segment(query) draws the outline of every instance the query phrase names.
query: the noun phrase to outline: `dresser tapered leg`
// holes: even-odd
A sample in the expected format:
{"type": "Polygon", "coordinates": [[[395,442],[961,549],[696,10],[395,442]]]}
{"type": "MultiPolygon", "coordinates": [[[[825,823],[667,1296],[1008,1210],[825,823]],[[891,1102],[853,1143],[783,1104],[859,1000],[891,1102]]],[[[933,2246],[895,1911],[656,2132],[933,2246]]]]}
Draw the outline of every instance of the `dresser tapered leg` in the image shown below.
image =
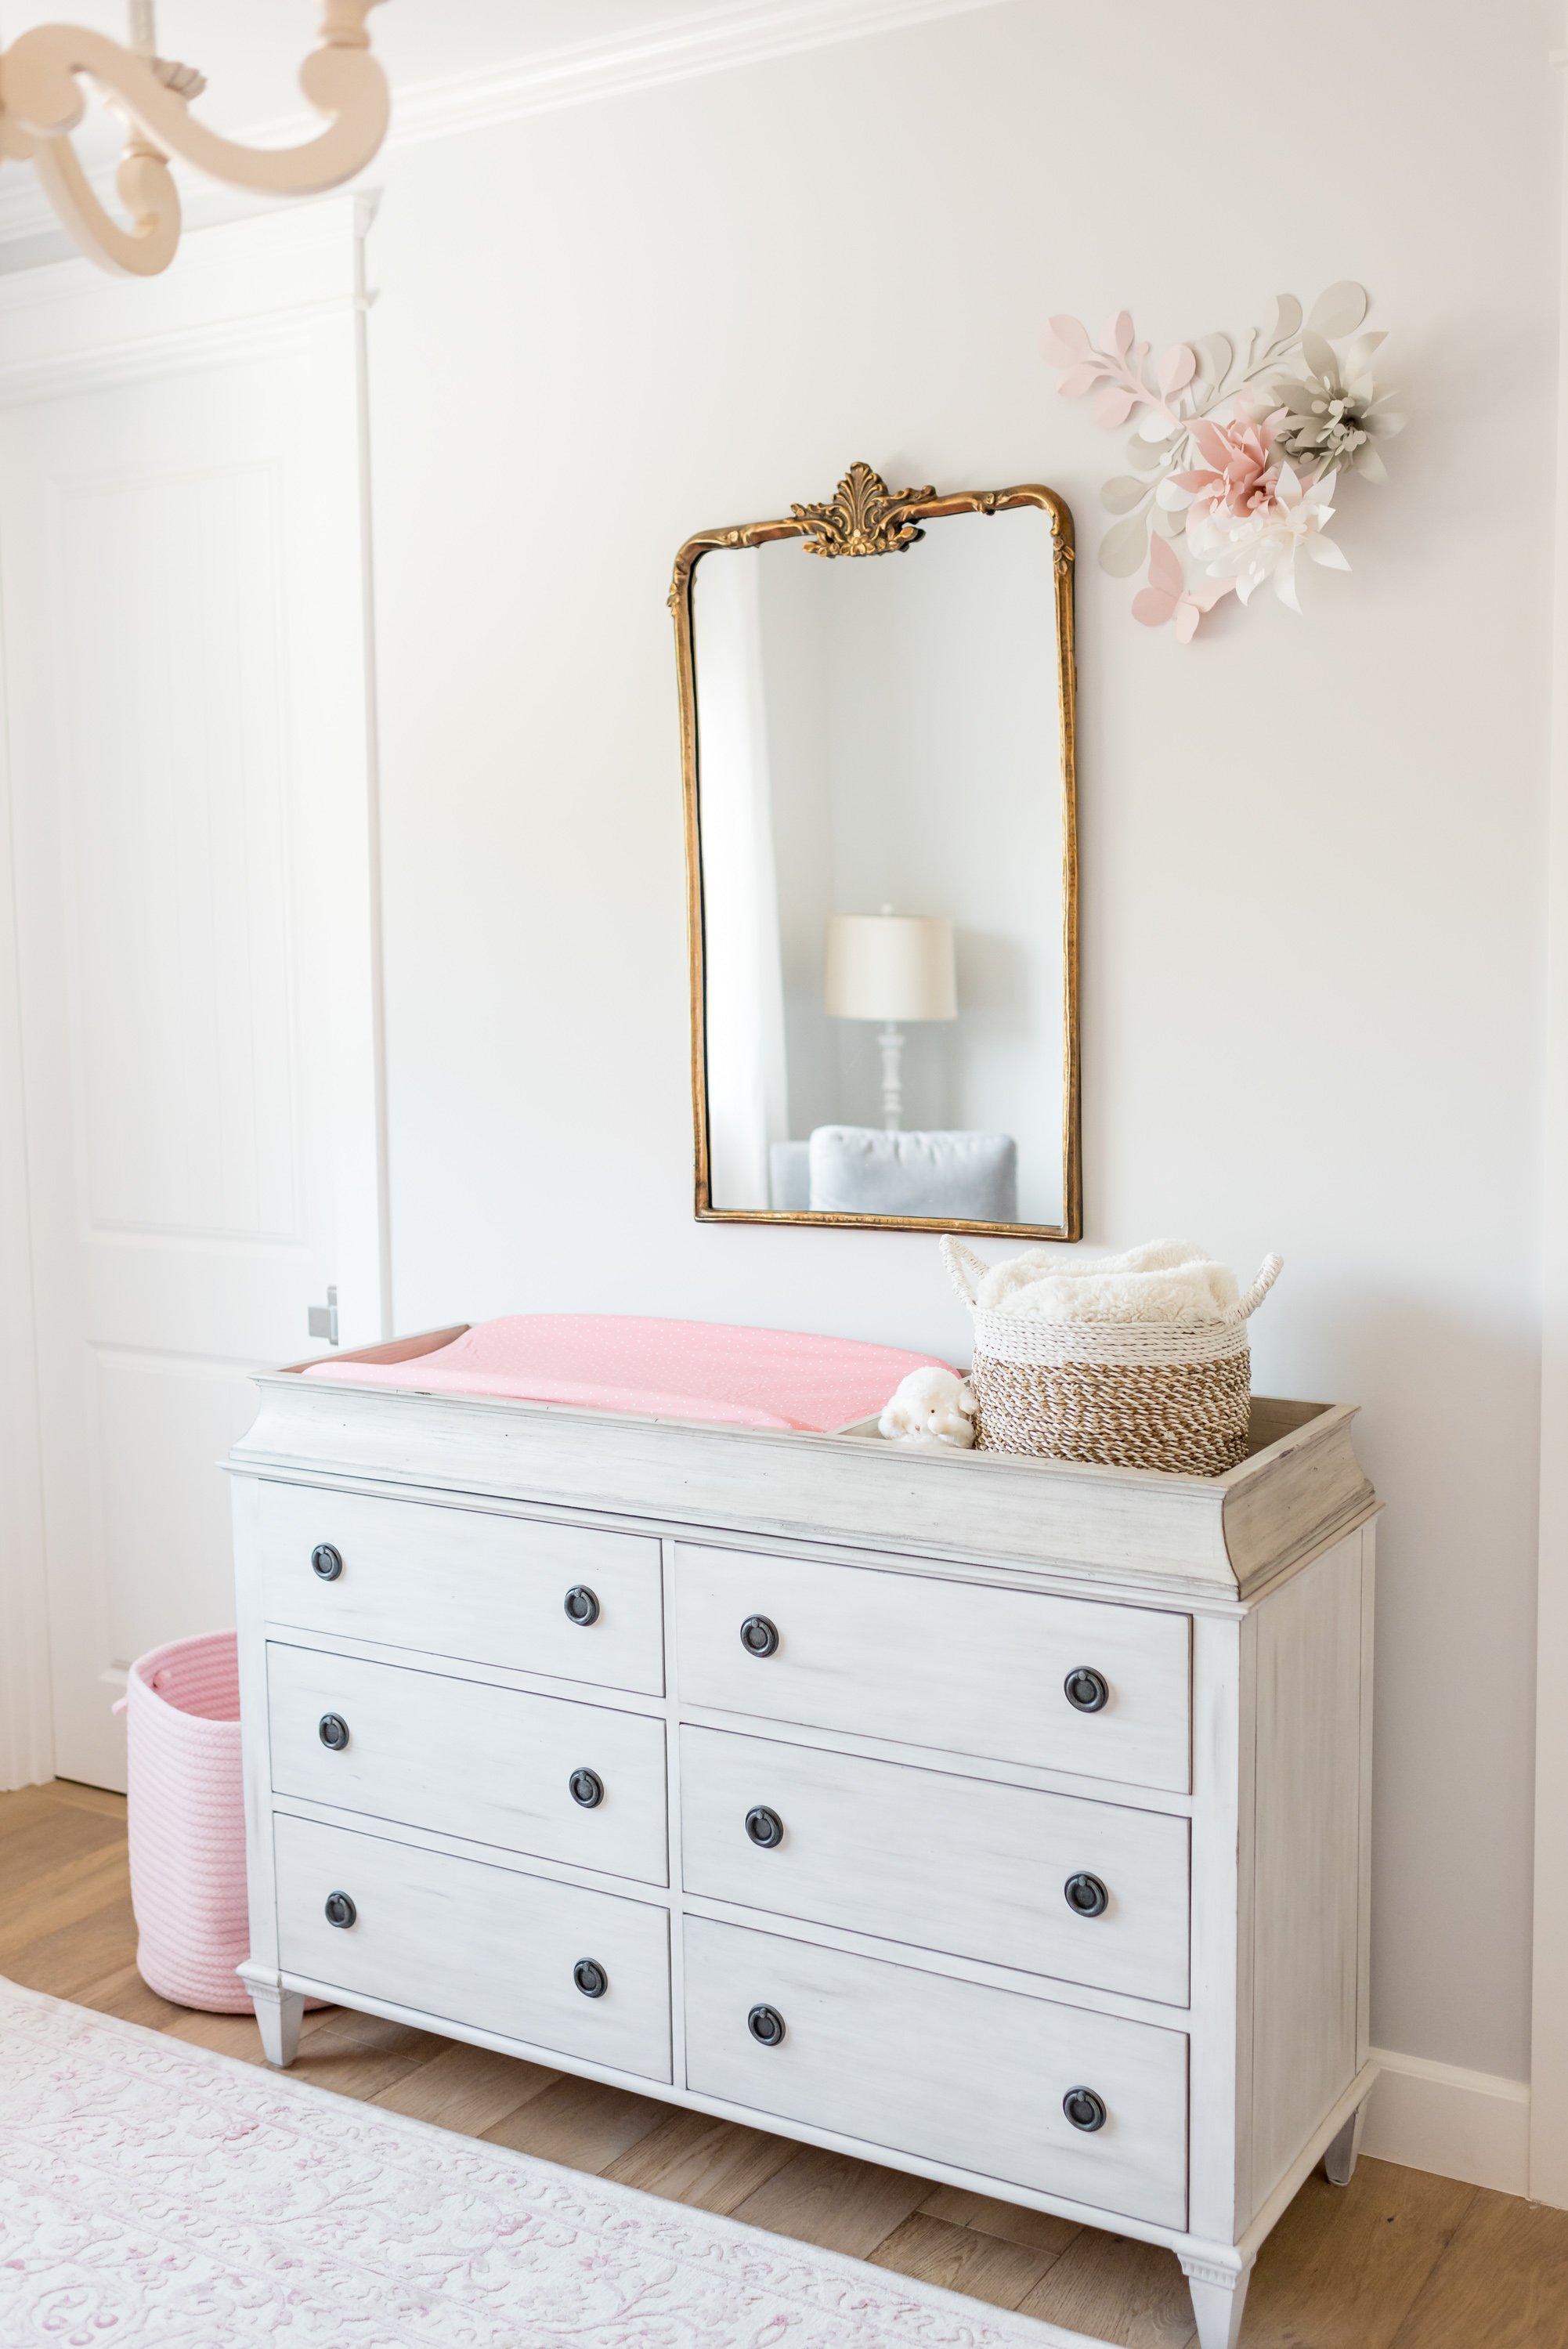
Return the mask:
{"type": "Polygon", "coordinates": [[[1365,2098],[1362,2104],[1346,2122],[1327,2147],[1324,2157],[1324,2166],[1328,2181],[1338,2188],[1349,2185],[1355,2170],[1367,2102],[1365,2098]]]}
{"type": "Polygon", "coordinates": [[[1181,2263],[1188,2279],[1198,2333],[1199,2349],[1237,2349],[1251,2265],[1238,2269],[1196,2255],[1181,2255],[1181,2263]]]}
{"type": "Polygon", "coordinates": [[[295,2059],[304,2003],[304,1995],[270,1984],[251,1982],[247,1984],[253,2002],[267,2063],[278,2068],[287,2068],[295,2059]]]}

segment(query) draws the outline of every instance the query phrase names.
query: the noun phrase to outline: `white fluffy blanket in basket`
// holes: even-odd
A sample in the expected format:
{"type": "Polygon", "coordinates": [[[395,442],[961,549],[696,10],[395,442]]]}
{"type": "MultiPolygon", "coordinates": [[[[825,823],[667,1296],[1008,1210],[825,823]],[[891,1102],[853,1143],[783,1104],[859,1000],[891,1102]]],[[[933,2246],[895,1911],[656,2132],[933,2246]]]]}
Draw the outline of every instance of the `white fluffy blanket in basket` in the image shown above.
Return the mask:
{"type": "Polygon", "coordinates": [[[975,1297],[977,1309],[1057,1320],[1186,1324],[1213,1321],[1239,1299],[1235,1274],[1192,1243],[1160,1239],[1119,1255],[1066,1267],[1058,1248],[1037,1248],[995,1265],[980,1282],[975,1297]]]}

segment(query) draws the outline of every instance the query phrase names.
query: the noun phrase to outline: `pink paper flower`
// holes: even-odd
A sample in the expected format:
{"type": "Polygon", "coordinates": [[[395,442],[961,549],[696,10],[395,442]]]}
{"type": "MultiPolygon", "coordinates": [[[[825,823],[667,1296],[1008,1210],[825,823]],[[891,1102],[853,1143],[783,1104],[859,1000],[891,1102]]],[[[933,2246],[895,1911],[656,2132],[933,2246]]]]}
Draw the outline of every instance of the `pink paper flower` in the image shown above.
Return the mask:
{"type": "Polygon", "coordinates": [[[1328,502],[1335,489],[1335,473],[1301,481],[1288,462],[1281,467],[1275,499],[1233,517],[1215,509],[1202,525],[1188,524],[1190,543],[1205,564],[1208,579],[1234,585],[1242,604],[1247,605],[1254,589],[1271,578],[1279,600],[1299,614],[1295,569],[1298,554],[1322,565],[1347,571],[1350,567],[1342,549],[1325,533],[1336,508],[1328,502]]]}
{"type": "Polygon", "coordinates": [[[1270,511],[1275,506],[1279,468],[1270,461],[1275,433],[1287,412],[1282,407],[1263,419],[1242,415],[1224,424],[1199,419],[1191,427],[1191,439],[1207,462],[1205,467],[1175,474],[1161,488],[1159,502],[1171,507],[1182,502],[1168,490],[1191,493],[1188,530],[1217,512],[1238,516],[1270,511]]]}

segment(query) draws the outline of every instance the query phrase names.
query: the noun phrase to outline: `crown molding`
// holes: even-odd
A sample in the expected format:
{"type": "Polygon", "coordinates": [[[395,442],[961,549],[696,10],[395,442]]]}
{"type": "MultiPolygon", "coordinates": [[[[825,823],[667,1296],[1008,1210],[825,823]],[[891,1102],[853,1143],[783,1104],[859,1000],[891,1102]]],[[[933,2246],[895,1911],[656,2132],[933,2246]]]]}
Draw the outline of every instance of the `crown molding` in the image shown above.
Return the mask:
{"type": "Polygon", "coordinates": [[[360,192],[348,193],[187,234],[181,269],[144,280],[108,276],[79,257],[0,276],[0,409],[303,350],[366,306],[361,251],[375,202],[360,192]]]}
{"type": "MultiPolygon", "coordinates": [[[[995,7],[1003,0],[727,0],[727,4],[666,18],[638,30],[540,50],[503,64],[395,88],[391,126],[382,152],[392,152],[445,138],[995,7]]],[[[58,223],[30,169],[14,165],[0,181],[0,246],[59,233],[58,223]]],[[[319,119],[301,114],[233,134],[248,142],[271,145],[296,141],[319,129],[319,119]]],[[[174,170],[182,202],[198,202],[209,183],[177,161],[174,170]]],[[[99,201],[114,208],[113,171],[91,175],[99,201]]]]}
{"type": "Polygon", "coordinates": [[[276,357],[306,348],[309,337],[308,321],[296,311],[252,319],[229,319],[126,342],[107,344],[36,360],[0,365],[0,409],[115,388],[226,364],[276,357]]]}
{"type": "Polygon", "coordinates": [[[968,14],[1000,5],[1000,0],[763,0],[733,4],[666,18],[631,35],[610,36],[543,50],[502,65],[409,87],[394,93],[393,119],[387,144],[392,150],[745,66],[968,14]]]}

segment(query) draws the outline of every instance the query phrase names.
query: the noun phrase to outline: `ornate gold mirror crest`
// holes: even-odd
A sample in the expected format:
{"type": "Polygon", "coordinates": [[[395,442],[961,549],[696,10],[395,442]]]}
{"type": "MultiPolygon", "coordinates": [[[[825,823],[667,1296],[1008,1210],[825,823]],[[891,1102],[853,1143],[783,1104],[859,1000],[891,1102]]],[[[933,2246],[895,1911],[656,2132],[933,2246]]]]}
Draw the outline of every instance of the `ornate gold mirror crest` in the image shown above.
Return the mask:
{"type": "MultiPolygon", "coordinates": [[[[688,941],[691,987],[691,1088],[696,1143],[696,1214],[698,1220],[920,1229],[1073,1241],[1081,1237],[1072,521],[1064,501],[1037,483],[939,496],[932,484],[892,492],[871,466],[856,461],[824,503],[792,504],[789,517],[705,531],[687,539],[677,554],[667,603],[676,623],[686,848],[688,941]],[[762,548],[779,541],[799,541],[802,552],[830,561],[908,554],[929,536],[929,525],[951,516],[995,516],[1033,508],[1049,526],[1049,601],[1054,611],[1054,643],[1037,645],[1039,670],[1049,660],[1048,701],[1057,731],[1047,774],[1039,779],[1057,827],[1051,834],[1051,866],[1059,838],[1060,869],[1036,874],[1043,896],[1054,902],[1059,885],[1059,937],[1051,938],[1053,984],[1059,974],[1059,1050],[1054,1042],[1048,1055],[1050,1098],[1059,1073],[1059,1116],[1051,1130],[1059,1135],[1058,1213],[1049,1219],[727,1203],[715,1193],[715,1106],[709,1086],[716,1012],[727,1017],[727,1002],[709,1004],[708,988],[715,982],[713,876],[706,871],[702,756],[705,724],[700,703],[709,647],[701,645],[694,607],[698,566],[719,552],[762,548]]],[[[892,1094],[883,1084],[884,1125],[900,1143],[996,1142],[1006,1135],[899,1132],[898,1059],[894,1054],[892,1094]]],[[[917,717],[927,672],[912,648],[914,667],[907,697],[917,717]]],[[[956,1020],[957,1009],[924,1009],[899,1016],[918,1021],[956,1020]]],[[[709,705],[734,700],[715,660],[709,705]]],[[[954,823],[986,820],[961,797],[955,803],[954,823]]],[[[905,918],[903,928],[929,927],[949,916],[905,918]]],[[[1039,1098],[1021,1107],[1037,1122],[1047,1105],[1039,1098]]],[[[709,730],[717,746],[720,710],[711,705],[709,730]]],[[[887,1036],[881,1033],[884,1081],[888,1077],[887,1036]]],[[[856,1020],[884,1015],[855,1010],[856,1020]]]]}

